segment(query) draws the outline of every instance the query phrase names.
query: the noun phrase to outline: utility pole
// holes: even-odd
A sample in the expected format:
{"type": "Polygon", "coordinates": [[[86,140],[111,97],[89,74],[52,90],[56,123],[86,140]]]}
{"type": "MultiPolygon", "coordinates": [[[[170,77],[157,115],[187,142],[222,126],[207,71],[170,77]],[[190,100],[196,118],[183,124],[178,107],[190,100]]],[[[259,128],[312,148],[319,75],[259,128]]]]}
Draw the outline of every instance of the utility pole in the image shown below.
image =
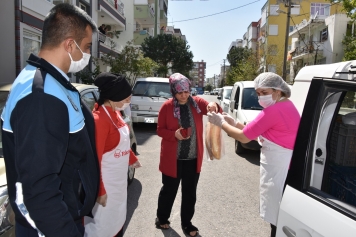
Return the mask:
{"type": "Polygon", "coordinates": [[[288,7],[287,15],[286,31],[285,36],[285,47],[284,51],[283,66],[283,73],[282,77],[285,81],[286,80],[287,74],[286,70],[287,64],[287,55],[288,51],[289,35],[289,26],[290,22],[291,8],[291,0],[285,0],[285,6],[288,7]],[[287,5],[288,3],[288,6],[287,5]]]}
{"type": "Polygon", "coordinates": [[[216,88],[215,75],[214,73],[214,90],[216,88]]]}
{"type": "Polygon", "coordinates": [[[158,0],[155,0],[155,6],[154,10],[155,8],[154,12],[155,10],[154,15],[154,37],[158,36],[157,35],[158,18],[158,0]]]}
{"type": "Polygon", "coordinates": [[[222,83],[221,83],[223,88],[224,85],[225,87],[225,60],[227,59],[223,59],[224,62],[223,66],[224,64],[223,69],[223,76],[222,83]]]}

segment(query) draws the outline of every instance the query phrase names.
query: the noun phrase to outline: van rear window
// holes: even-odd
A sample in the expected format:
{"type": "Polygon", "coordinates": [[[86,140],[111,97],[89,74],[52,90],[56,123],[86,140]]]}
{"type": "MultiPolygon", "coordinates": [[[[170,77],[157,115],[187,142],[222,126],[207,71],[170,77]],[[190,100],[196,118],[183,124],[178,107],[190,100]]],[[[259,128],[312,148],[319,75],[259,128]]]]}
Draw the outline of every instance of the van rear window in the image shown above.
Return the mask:
{"type": "Polygon", "coordinates": [[[140,96],[155,97],[172,98],[172,95],[170,91],[170,87],[169,83],[158,82],[138,81],[137,81],[133,89],[132,95],[135,96],[140,96]]]}

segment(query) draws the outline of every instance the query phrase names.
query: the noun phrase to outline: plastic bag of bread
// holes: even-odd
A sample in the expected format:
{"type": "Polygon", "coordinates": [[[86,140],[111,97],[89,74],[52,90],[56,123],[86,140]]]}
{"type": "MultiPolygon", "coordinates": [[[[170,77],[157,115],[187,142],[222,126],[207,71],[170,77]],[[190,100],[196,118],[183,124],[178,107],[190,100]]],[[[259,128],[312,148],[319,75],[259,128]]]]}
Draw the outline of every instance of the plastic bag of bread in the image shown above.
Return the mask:
{"type": "Polygon", "coordinates": [[[205,136],[205,141],[206,153],[209,160],[218,159],[218,160],[222,158],[225,154],[223,136],[221,127],[214,125],[209,122],[206,123],[205,136]]]}

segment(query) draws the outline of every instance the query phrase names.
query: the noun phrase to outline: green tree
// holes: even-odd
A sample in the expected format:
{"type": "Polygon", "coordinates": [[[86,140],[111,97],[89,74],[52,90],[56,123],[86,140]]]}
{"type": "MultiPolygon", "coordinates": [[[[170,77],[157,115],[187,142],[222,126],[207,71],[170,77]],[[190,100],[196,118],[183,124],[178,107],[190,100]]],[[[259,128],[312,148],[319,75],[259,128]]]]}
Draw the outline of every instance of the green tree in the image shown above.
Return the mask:
{"type": "Polygon", "coordinates": [[[253,80],[258,75],[257,70],[258,72],[259,63],[255,53],[250,49],[238,47],[230,51],[227,57],[230,63],[230,69],[227,73],[226,78],[226,85],[232,85],[238,81],[244,81],[253,80]]]}
{"type": "Polygon", "coordinates": [[[231,49],[227,55],[227,59],[230,64],[231,67],[234,67],[242,61],[249,57],[250,53],[251,55],[251,50],[246,47],[235,47],[231,49]]]}
{"type": "Polygon", "coordinates": [[[156,63],[151,59],[147,57],[144,57],[142,52],[140,48],[134,46],[132,41],[129,41],[120,54],[112,55],[114,54],[107,54],[101,58],[104,64],[109,65],[111,68],[110,72],[126,75],[132,86],[136,81],[137,77],[144,77],[153,76],[156,71],[158,67],[157,63],[156,63]]]}
{"type": "Polygon", "coordinates": [[[189,75],[189,71],[193,68],[193,54],[189,49],[190,47],[186,41],[172,35],[161,34],[154,37],[149,37],[145,39],[141,46],[144,56],[150,58],[158,64],[157,74],[166,77],[170,68],[174,74],[176,71],[185,75],[189,75]]]}
{"type": "Polygon", "coordinates": [[[204,88],[204,91],[211,91],[213,88],[211,84],[207,84],[204,88]]]}

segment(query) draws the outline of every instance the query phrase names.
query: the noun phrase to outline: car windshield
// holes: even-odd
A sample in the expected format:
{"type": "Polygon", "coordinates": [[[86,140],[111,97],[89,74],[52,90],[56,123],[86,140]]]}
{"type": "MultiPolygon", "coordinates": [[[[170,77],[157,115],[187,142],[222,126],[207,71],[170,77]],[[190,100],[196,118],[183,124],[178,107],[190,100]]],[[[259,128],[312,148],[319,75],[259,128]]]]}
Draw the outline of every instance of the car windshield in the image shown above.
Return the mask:
{"type": "MultiPolygon", "coordinates": [[[[3,109],[5,105],[8,95],[9,94],[8,91],[0,91],[0,114],[2,114],[3,109]]],[[[0,131],[0,158],[3,158],[3,154],[2,141],[2,136],[0,131]]]]}
{"type": "Polygon", "coordinates": [[[223,94],[223,98],[226,99],[230,99],[232,89],[224,89],[223,94]]]}
{"type": "Polygon", "coordinates": [[[139,96],[156,97],[171,98],[172,96],[170,91],[170,87],[169,83],[158,82],[138,81],[137,81],[133,89],[132,95],[135,96],[139,96]]]}
{"type": "Polygon", "coordinates": [[[262,110],[263,108],[259,105],[258,101],[258,97],[256,92],[254,88],[245,88],[243,91],[242,104],[242,108],[246,110],[262,110]]]}

